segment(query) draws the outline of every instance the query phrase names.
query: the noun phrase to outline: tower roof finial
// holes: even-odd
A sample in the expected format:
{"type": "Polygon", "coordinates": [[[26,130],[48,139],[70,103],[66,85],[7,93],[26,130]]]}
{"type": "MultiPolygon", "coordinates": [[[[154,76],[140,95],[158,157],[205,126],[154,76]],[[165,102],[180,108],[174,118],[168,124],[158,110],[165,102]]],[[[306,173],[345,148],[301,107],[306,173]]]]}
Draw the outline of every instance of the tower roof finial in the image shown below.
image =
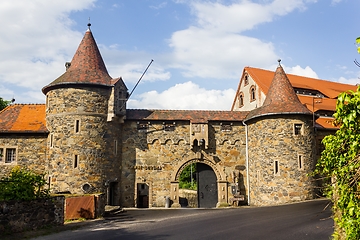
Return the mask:
{"type": "Polygon", "coordinates": [[[89,19],[87,26],[88,26],[88,31],[90,31],[90,27],[91,25],[90,20],[90,16],[89,19]]]}
{"type": "Polygon", "coordinates": [[[280,62],[281,64],[281,59],[276,60],[278,61],[279,65],[281,65],[280,62]]]}

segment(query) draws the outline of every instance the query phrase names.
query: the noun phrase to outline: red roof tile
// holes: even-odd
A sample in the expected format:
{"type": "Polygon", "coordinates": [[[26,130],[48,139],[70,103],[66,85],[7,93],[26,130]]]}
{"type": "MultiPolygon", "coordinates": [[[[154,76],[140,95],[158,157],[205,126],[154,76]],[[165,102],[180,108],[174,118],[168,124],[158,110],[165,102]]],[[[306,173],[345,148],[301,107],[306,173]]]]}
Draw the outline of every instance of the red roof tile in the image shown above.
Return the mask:
{"type": "MultiPolygon", "coordinates": [[[[317,79],[290,74],[286,74],[291,84],[295,88],[301,88],[308,89],[317,90],[322,93],[329,98],[336,98],[341,93],[350,90],[356,91],[358,86],[353,85],[317,79]]],[[[268,91],[269,87],[275,73],[272,71],[256,68],[249,67],[245,67],[244,72],[246,72],[253,78],[266,96],[268,91]]]]}
{"type": "Polygon", "coordinates": [[[243,112],[237,111],[239,112],[229,111],[218,111],[184,110],[156,110],[134,109],[128,109],[126,119],[129,120],[147,121],[154,120],[167,121],[165,120],[174,121],[179,121],[183,120],[185,121],[189,121],[193,123],[206,123],[209,121],[242,121],[249,112],[243,112]]]}
{"type": "Polygon", "coordinates": [[[5,133],[9,132],[10,133],[47,133],[48,131],[46,127],[45,116],[45,104],[15,104],[9,106],[1,111],[0,112],[0,132],[5,133]]]}
{"type": "Polygon", "coordinates": [[[251,111],[246,118],[246,121],[256,117],[267,115],[284,114],[301,114],[312,115],[312,112],[308,109],[301,103],[294,90],[288,78],[281,65],[279,65],[276,70],[269,88],[267,92],[266,98],[262,106],[258,108],[251,111]]]}
{"type": "Polygon", "coordinates": [[[112,78],[109,75],[99,50],[91,31],[89,29],[85,34],[71,62],[70,66],[64,74],[59,77],[51,83],[42,89],[43,93],[45,94],[53,87],[65,84],[94,84],[110,86],[112,78]]]}

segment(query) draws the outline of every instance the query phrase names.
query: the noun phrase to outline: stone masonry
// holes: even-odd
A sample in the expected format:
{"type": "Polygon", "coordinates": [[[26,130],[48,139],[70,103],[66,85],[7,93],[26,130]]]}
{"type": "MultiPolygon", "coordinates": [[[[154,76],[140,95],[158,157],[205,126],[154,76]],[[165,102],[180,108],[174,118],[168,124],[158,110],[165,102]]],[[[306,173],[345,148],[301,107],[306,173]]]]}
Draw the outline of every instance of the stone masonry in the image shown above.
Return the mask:
{"type": "Polygon", "coordinates": [[[122,202],[124,207],[129,207],[136,203],[136,190],[137,183],[144,183],[148,185],[150,190],[149,199],[149,205],[153,207],[161,207],[165,205],[165,197],[169,195],[174,202],[178,202],[178,199],[171,195],[171,182],[176,182],[181,171],[185,166],[193,162],[205,162],[213,167],[219,181],[224,181],[230,183],[225,185],[227,189],[219,192],[219,202],[227,202],[231,193],[230,188],[232,183],[234,183],[233,172],[236,171],[246,177],[245,164],[245,150],[246,146],[245,141],[244,126],[239,122],[233,123],[231,130],[222,131],[219,122],[213,122],[209,123],[209,146],[206,150],[199,152],[193,150],[190,141],[190,123],[185,121],[176,121],[174,131],[163,131],[163,122],[159,121],[152,121],[148,130],[137,130],[137,122],[133,121],[126,121],[124,126],[123,141],[123,155],[122,176],[121,180],[122,184],[122,202]]]}
{"type": "Polygon", "coordinates": [[[313,199],[313,184],[311,176],[306,175],[311,172],[314,166],[314,140],[312,133],[312,121],[308,117],[290,116],[286,116],[286,118],[282,117],[263,118],[254,123],[249,124],[248,137],[249,135],[249,148],[250,192],[251,205],[264,205],[284,203],[310,199],[313,199]],[[294,124],[301,124],[302,128],[299,135],[294,134],[294,124]]]}
{"type": "Polygon", "coordinates": [[[107,122],[108,101],[110,92],[108,88],[77,87],[75,88],[57,89],[47,92],[47,106],[46,110],[47,114],[47,127],[50,132],[48,142],[49,142],[48,157],[49,160],[48,173],[51,178],[51,189],[55,192],[63,192],[67,191],[79,194],[84,193],[105,192],[106,181],[116,181],[119,176],[120,160],[121,159],[120,152],[116,152],[116,148],[120,149],[120,141],[115,140],[121,135],[119,125],[115,127],[113,122],[107,122]]]}

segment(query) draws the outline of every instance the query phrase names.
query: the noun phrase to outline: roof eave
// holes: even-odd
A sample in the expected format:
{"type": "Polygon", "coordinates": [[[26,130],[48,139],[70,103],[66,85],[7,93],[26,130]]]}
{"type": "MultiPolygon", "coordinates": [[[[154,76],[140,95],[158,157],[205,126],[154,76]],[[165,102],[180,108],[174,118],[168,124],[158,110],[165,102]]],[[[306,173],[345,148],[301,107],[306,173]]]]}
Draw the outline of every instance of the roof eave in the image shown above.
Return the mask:
{"type": "MultiPolygon", "coordinates": [[[[269,116],[280,115],[304,115],[313,116],[313,114],[312,113],[296,112],[283,112],[279,113],[269,113],[259,114],[249,117],[251,118],[246,118],[242,121],[247,122],[250,120],[257,118],[269,116]]],[[[315,120],[316,119],[319,117],[315,116],[315,120]]]]}
{"type": "Polygon", "coordinates": [[[95,86],[97,87],[108,88],[114,86],[112,85],[103,84],[97,83],[92,83],[74,82],[61,82],[63,83],[59,83],[48,85],[42,88],[42,92],[46,95],[47,93],[48,92],[55,89],[60,88],[71,85],[78,86],[85,86],[91,87],[95,86]]]}

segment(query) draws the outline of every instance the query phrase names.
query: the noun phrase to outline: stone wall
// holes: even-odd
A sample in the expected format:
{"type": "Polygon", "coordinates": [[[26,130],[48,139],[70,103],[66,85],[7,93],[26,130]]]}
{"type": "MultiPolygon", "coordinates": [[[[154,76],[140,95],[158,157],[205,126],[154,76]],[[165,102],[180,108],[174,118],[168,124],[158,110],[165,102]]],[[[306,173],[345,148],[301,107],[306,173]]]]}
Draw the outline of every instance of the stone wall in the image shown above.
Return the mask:
{"type": "MultiPolygon", "coordinates": [[[[4,157],[0,157],[1,161],[0,162],[0,178],[6,175],[10,172],[12,168],[18,165],[21,166],[27,166],[31,170],[37,173],[44,173],[46,165],[46,146],[47,134],[2,134],[0,137],[0,148],[4,149],[7,148],[13,148],[17,149],[17,154],[16,161],[9,163],[4,163],[4,157]]],[[[5,149],[3,154],[5,154],[5,149]]]]}
{"type": "Polygon", "coordinates": [[[179,200],[181,207],[197,208],[198,206],[197,192],[196,190],[180,189],[179,190],[179,200]]]}
{"type": "Polygon", "coordinates": [[[287,115],[282,117],[262,118],[256,119],[256,122],[249,123],[249,128],[248,132],[249,140],[250,190],[250,205],[272,205],[304,200],[314,198],[314,184],[312,179],[308,174],[313,170],[315,162],[315,142],[312,125],[312,120],[310,116],[292,115],[287,115]],[[303,124],[302,134],[294,135],[294,124],[303,124]]]}
{"type": "Polygon", "coordinates": [[[137,130],[137,121],[125,121],[123,136],[122,161],[123,159],[121,180],[122,186],[121,193],[121,205],[125,207],[134,207],[138,202],[137,196],[139,191],[137,188],[138,184],[146,184],[149,192],[149,207],[161,207],[165,206],[165,197],[170,195],[173,202],[179,202],[171,196],[171,192],[178,192],[170,182],[176,182],[179,175],[184,166],[192,162],[202,162],[211,166],[217,176],[218,186],[220,181],[223,187],[219,190],[219,202],[227,202],[228,198],[232,196],[230,189],[232,184],[235,184],[234,172],[240,173],[246,179],[245,160],[245,151],[246,151],[244,127],[241,122],[235,122],[225,131],[221,130],[221,126],[220,122],[214,122],[208,123],[208,127],[209,131],[208,136],[208,148],[200,151],[194,150],[190,141],[190,121],[175,121],[175,128],[171,131],[163,131],[163,121],[151,121],[148,130],[137,130]]]}
{"type": "Polygon", "coordinates": [[[29,201],[5,201],[0,202],[0,233],[10,233],[21,232],[27,230],[33,230],[42,228],[48,226],[62,225],[64,222],[64,202],[65,198],[62,196],[52,198],[48,199],[44,199],[29,201]]]}
{"type": "MultiPolygon", "coordinates": [[[[51,178],[51,188],[53,192],[64,192],[68,191],[73,194],[92,193],[106,193],[110,182],[119,182],[121,155],[121,124],[114,121],[107,122],[108,100],[111,93],[111,88],[89,87],[80,86],[76,88],[61,88],[49,91],[47,94],[47,103],[46,114],[47,127],[50,132],[48,141],[49,145],[48,157],[49,161],[48,173],[51,178]]],[[[113,189],[113,193],[119,195],[119,189],[113,189]]]]}

